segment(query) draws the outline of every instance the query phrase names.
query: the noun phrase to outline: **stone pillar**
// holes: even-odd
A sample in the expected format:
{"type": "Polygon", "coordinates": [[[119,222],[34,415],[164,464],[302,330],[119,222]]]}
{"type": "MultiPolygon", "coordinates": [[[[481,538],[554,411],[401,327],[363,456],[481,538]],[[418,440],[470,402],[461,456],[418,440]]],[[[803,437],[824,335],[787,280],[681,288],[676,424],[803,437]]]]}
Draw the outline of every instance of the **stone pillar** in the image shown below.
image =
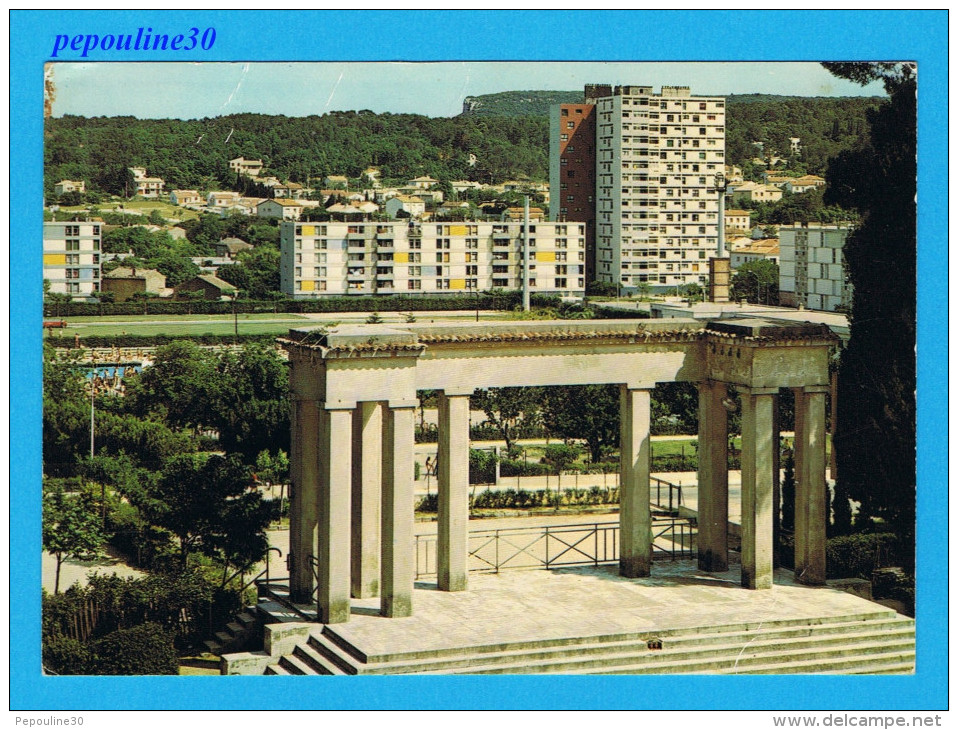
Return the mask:
{"type": "Polygon", "coordinates": [[[382,431],[383,427],[382,404],[378,402],[361,402],[357,406],[353,416],[351,559],[351,595],[355,598],[366,598],[378,596],[379,591],[380,515],[382,469],[382,431]]]}
{"type": "Polygon", "coordinates": [[[381,537],[382,541],[381,586],[381,615],[388,617],[399,617],[412,615],[412,595],[415,577],[414,508],[414,404],[393,405],[385,410],[383,434],[382,509],[381,537]]]}
{"type": "Polygon", "coordinates": [[[650,388],[634,389],[622,385],[620,400],[621,473],[620,482],[620,575],[632,578],[650,576],[652,557],[649,471],[650,453],[650,388]]]}
{"type": "Polygon", "coordinates": [[[314,399],[293,399],[291,413],[291,468],[289,569],[290,573],[290,599],[297,603],[311,603],[315,584],[311,559],[317,556],[319,511],[318,502],[320,455],[319,441],[320,423],[319,403],[314,399]]]}
{"type": "Polygon", "coordinates": [[[319,486],[318,616],[321,623],[339,623],[348,621],[350,613],[350,560],[352,421],[353,409],[333,408],[321,411],[320,448],[321,464],[319,486]]]}
{"type": "Polygon", "coordinates": [[[801,443],[801,459],[796,458],[795,539],[795,577],[800,582],[812,585],[821,585],[825,583],[825,546],[828,515],[826,511],[825,452],[825,394],[828,386],[810,386],[803,389],[796,389],[796,414],[802,410],[802,431],[796,430],[796,444],[801,443]]]}
{"type": "Polygon", "coordinates": [[[777,394],[773,396],[772,411],[772,465],[773,485],[772,508],[773,530],[773,566],[777,568],[779,564],[779,545],[781,521],[781,429],[780,398],[777,394]]]}
{"type": "Polygon", "coordinates": [[[439,395],[438,412],[439,438],[438,450],[438,525],[437,544],[438,588],[445,591],[461,591],[467,589],[468,533],[469,508],[468,503],[469,473],[469,415],[470,403],[468,395],[451,395],[443,393],[439,395]]]}
{"type": "Polygon", "coordinates": [[[755,589],[771,589],[773,582],[772,504],[773,494],[772,477],[773,419],[772,414],[774,399],[777,389],[754,389],[740,387],[742,410],[741,426],[742,434],[742,496],[742,576],[741,580],[744,587],[755,589]]]}
{"type": "Polygon", "coordinates": [[[830,422],[831,448],[829,460],[830,477],[833,482],[837,481],[837,462],[835,444],[835,435],[837,431],[838,419],[838,372],[837,369],[831,373],[830,382],[830,422]]]}
{"type": "Polygon", "coordinates": [[[727,387],[724,382],[706,381],[699,384],[698,485],[698,565],[700,570],[714,572],[728,570],[728,543],[727,539],[728,509],[728,415],[722,401],[727,395],[727,387]]]}

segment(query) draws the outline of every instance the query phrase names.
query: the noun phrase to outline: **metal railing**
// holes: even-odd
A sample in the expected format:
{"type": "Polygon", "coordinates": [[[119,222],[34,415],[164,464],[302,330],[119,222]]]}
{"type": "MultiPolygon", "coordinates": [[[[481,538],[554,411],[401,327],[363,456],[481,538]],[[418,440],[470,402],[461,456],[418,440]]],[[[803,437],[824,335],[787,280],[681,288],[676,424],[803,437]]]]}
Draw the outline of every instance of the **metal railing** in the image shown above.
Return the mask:
{"type": "MultiPolygon", "coordinates": [[[[497,572],[508,569],[544,569],[613,563],[619,560],[619,524],[615,522],[575,525],[507,528],[469,532],[469,546],[468,567],[471,572],[497,572]]],[[[652,520],[651,535],[654,558],[682,559],[694,557],[696,530],[688,521],[674,518],[652,520]]],[[[433,535],[417,535],[416,540],[416,579],[437,574],[437,537],[433,535]]]]}
{"type": "Polygon", "coordinates": [[[671,513],[676,513],[682,505],[683,498],[681,484],[677,485],[654,476],[650,476],[650,480],[655,483],[655,497],[652,504],[671,513]],[[663,502],[663,487],[667,488],[666,500],[663,502]]]}

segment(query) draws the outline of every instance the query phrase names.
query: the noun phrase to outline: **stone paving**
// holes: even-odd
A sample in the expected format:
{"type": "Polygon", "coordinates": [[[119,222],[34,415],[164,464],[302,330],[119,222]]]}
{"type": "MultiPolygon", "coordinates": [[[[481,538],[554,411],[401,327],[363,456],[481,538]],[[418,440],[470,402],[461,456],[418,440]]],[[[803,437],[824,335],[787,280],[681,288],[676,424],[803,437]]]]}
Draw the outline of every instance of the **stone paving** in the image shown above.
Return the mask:
{"type": "Polygon", "coordinates": [[[734,564],[727,573],[711,574],[700,572],[693,561],[655,562],[650,579],[622,579],[615,565],[554,570],[523,570],[492,574],[469,574],[469,591],[456,593],[438,592],[434,583],[419,582],[413,596],[414,616],[386,619],[378,616],[379,599],[354,599],[350,622],[329,627],[371,656],[440,649],[637,632],[652,632],[746,622],[756,626],[764,621],[835,616],[881,611],[883,607],[847,593],[826,587],[814,588],[795,584],[791,571],[778,570],[772,590],[754,591],[741,588],[739,566],[734,564]]]}

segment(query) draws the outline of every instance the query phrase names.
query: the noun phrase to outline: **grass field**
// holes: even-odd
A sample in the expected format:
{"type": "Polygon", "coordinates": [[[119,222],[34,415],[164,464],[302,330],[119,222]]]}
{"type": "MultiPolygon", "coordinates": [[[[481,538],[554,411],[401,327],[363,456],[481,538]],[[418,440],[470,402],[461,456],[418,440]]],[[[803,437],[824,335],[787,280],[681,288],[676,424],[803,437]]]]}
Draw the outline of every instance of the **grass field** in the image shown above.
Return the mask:
{"type": "MultiPolygon", "coordinates": [[[[165,219],[174,219],[182,221],[199,218],[199,214],[195,211],[173,205],[167,202],[158,200],[124,200],[122,201],[105,201],[94,206],[103,211],[112,211],[122,205],[123,209],[119,212],[140,213],[147,217],[153,210],[157,210],[165,219]]],[[[90,210],[89,204],[79,206],[62,206],[60,211],[73,212],[90,210]]]]}

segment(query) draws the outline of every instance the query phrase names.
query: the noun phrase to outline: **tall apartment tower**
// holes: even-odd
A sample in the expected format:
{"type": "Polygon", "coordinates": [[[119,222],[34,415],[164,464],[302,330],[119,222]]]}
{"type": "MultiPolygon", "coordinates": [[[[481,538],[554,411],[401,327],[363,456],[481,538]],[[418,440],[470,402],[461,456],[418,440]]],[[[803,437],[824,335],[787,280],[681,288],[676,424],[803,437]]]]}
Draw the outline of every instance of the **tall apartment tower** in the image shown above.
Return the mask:
{"type": "Polygon", "coordinates": [[[583,103],[554,105],[550,110],[550,220],[581,222],[585,224],[586,244],[586,281],[595,280],[595,143],[595,106],[589,99],[583,103]]]}
{"type": "MultiPolygon", "coordinates": [[[[612,283],[630,291],[644,285],[660,290],[707,281],[709,258],[717,252],[719,204],[715,177],[725,171],[725,98],[693,96],[689,87],[663,86],[657,95],[650,86],[588,85],[585,90],[582,116],[594,123],[594,208],[583,210],[585,221],[590,211],[594,216],[594,259],[586,264],[590,279],[612,283]]],[[[571,116],[577,105],[562,105],[553,112],[552,133],[560,136],[551,140],[552,194],[563,202],[552,203],[558,217],[572,194],[561,188],[578,178],[578,170],[569,168],[572,157],[567,147],[573,139],[562,140],[563,128],[563,107],[569,108],[567,121],[578,122],[571,116]]],[[[567,209],[566,215],[573,221],[576,214],[567,209]]],[[[573,143],[578,157],[579,143],[573,143]]],[[[583,153],[582,165],[588,164],[583,153]]]]}

